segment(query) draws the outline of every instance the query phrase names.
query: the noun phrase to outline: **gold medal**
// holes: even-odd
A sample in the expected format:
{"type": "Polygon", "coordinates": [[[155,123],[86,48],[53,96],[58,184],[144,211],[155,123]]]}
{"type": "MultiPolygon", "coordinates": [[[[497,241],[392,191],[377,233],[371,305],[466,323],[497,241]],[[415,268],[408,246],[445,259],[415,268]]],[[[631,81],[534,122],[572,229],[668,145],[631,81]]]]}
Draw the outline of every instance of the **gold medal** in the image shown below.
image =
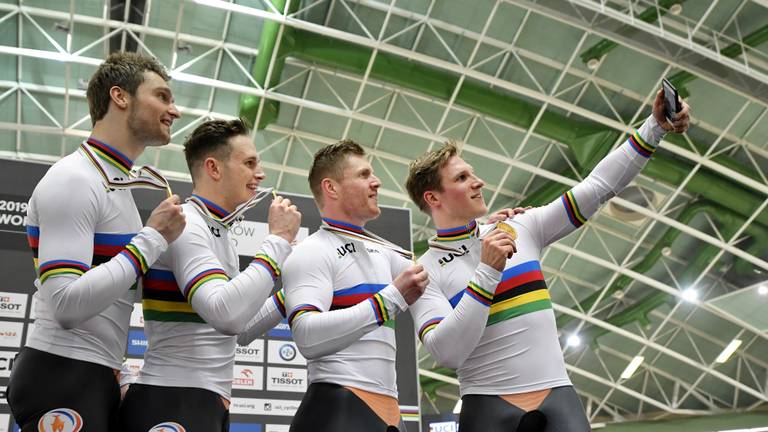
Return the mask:
{"type": "Polygon", "coordinates": [[[496,228],[509,234],[513,241],[517,239],[517,233],[515,229],[510,225],[505,222],[501,221],[496,224],[496,228]]]}

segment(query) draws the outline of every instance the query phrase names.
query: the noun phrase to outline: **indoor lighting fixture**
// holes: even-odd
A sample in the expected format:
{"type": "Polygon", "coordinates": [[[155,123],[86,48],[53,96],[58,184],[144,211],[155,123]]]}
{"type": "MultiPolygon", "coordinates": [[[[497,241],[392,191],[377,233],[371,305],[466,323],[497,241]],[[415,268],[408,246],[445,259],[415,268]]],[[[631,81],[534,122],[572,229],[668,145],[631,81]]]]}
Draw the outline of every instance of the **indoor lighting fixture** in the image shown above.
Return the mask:
{"type": "Polygon", "coordinates": [[[567,339],[567,345],[572,347],[576,347],[580,346],[581,342],[581,341],[580,337],[576,334],[571,334],[567,339]]]}
{"type": "Polygon", "coordinates": [[[715,361],[717,363],[725,363],[738,348],[742,344],[742,340],[738,339],[735,339],[730,342],[718,356],[715,361]]]}
{"type": "Polygon", "coordinates": [[[622,373],[620,377],[623,379],[629,379],[634,373],[640,365],[644,360],[644,356],[635,356],[622,373]]]}
{"type": "Polygon", "coordinates": [[[688,288],[684,290],[683,290],[681,294],[683,300],[687,301],[692,303],[697,301],[699,295],[697,290],[693,288],[688,288]]]}

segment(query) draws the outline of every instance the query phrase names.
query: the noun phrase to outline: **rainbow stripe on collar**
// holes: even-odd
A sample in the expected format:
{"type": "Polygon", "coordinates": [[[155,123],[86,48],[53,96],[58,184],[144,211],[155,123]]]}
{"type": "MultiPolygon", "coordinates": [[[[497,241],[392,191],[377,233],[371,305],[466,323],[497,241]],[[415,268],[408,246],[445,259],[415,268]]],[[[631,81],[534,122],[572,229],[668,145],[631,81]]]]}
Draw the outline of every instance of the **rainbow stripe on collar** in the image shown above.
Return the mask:
{"type": "Polygon", "coordinates": [[[345,222],[323,217],[322,220],[327,224],[332,227],[346,230],[354,232],[362,235],[365,231],[363,227],[355,225],[345,222]]]}
{"type": "Polygon", "coordinates": [[[125,174],[129,173],[133,166],[133,161],[113,147],[90,136],[86,141],[87,143],[99,157],[125,174]]]}
{"type": "Polygon", "coordinates": [[[472,220],[469,224],[453,228],[445,229],[438,229],[435,241],[444,242],[448,242],[462,240],[469,238],[473,235],[475,235],[478,228],[476,220],[472,220]]]}
{"type": "Polygon", "coordinates": [[[229,215],[229,213],[221,207],[214,203],[198,195],[193,194],[192,196],[196,198],[201,202],[202,202],[212,217],[219,221],[220,221],[229,215]]]}

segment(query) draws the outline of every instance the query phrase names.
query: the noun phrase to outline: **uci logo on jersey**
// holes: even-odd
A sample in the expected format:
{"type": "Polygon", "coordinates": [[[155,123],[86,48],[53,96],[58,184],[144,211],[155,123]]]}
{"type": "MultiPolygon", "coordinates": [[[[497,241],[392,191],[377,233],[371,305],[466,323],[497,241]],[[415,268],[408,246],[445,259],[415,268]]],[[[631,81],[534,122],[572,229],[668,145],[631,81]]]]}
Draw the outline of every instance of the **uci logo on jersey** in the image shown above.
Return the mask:
{"type": "Polygon", "coordinates": [[[460,253],[452,253],[454,252],[448,253],[445,257],[438,259],[438,263],[443,267],[450,262],[454,260],[454,258],[459,257],[466,255],[469,251],[466,245],[461,245],[460,248],[463,251],[460,253]]]}
{"type": "Polygon", "coordinates": [[[80,432],[83,426],[83,420],[79,413],[71,409],[65,408],[60,408],[49,411],[41,417],[38,423],[38,432],[80,432]]]}
{"type": "Polygon", "coordinates": [[[173,422],[165,422],[154,426],[147,432],[186,432],[186,429],[181,425],[177,423],[173,422]]]}
{"type": "Polygon", "coordinates": [[[355,244],[350,242],[345,244],[341,247],[337,248],[338,258],[342,258],[343,257],[347,254],[349,253],[353,253],[357,252],[355,246],[355,244]]]}

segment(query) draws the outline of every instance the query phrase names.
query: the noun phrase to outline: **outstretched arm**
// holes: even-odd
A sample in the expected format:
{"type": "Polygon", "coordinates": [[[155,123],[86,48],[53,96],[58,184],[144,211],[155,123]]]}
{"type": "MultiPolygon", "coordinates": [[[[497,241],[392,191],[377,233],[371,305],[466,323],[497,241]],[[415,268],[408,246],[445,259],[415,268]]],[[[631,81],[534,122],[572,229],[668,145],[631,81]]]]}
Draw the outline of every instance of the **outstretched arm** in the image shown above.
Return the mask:
{"type": "Polygon", "coordinates": [[[653,115],[649,116],[640,128],[632,133],[624,143],[600,161],[587,178],[565,193],[558,199],[545,206],[527,212],[535,221],[532,231],[540,246],[543,247],[562,238],[584,224],[599,208],[603,204],[623,190],[640,172],[654,152],[666,133],[672,131],[681,133],[687,130],[689,120],[688,113],[690,108],[684,102],[682,111],[678,113],[676,122],[670,124],[665,120],[663,112],[663,95],[660,90],[654,103],[653,115]]]}

